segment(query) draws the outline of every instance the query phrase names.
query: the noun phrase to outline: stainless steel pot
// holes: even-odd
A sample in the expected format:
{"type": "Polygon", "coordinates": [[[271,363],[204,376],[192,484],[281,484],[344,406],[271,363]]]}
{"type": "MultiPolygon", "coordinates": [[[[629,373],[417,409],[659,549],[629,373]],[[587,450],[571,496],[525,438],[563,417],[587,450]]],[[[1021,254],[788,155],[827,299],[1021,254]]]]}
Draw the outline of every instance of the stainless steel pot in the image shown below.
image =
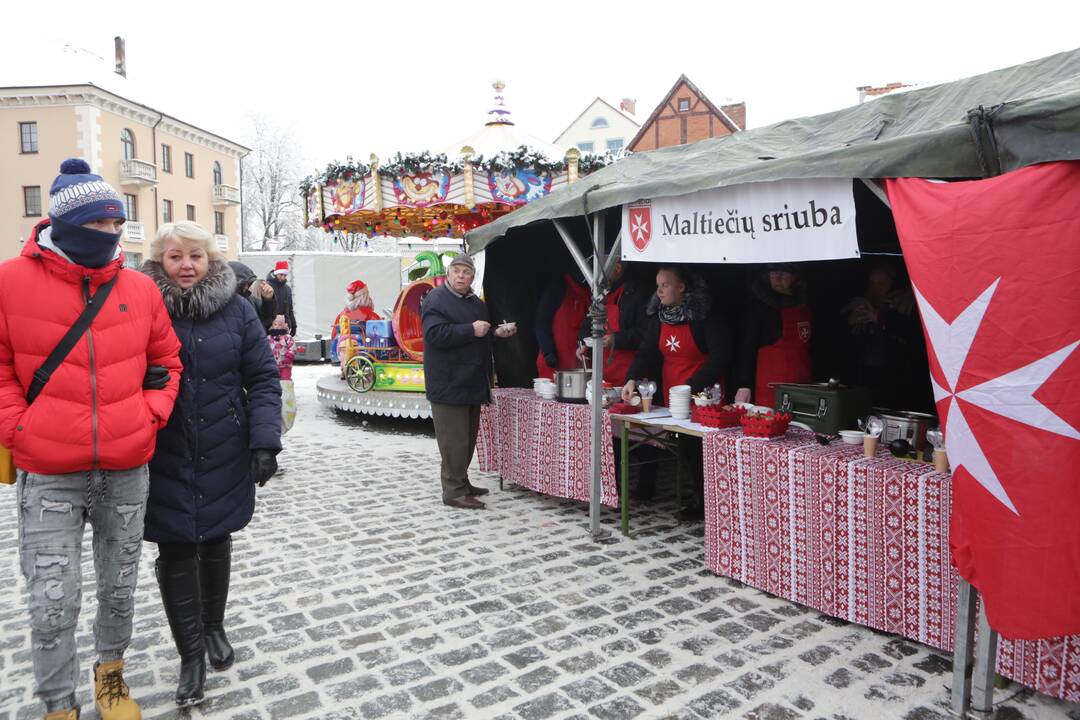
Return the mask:
{"type": "Polygon", "coordinates": [[[898,411],[875,408],[872,412],[881,418],[885,424],[881,437],[881,443],[887,444],[897,439],[906,439],[915,451],[921,452],[929,446],[926,436],[926,431],[939,425],[938,418],[934,415],[908,411],[898,411]]]}
{"type": "Polygon", "coordinates": [[[554,376],[557,399],[563,402],[586,403],[586,386],[590,379],[592,374],[591,370],[576,369],[557,371],[554,376]]]}

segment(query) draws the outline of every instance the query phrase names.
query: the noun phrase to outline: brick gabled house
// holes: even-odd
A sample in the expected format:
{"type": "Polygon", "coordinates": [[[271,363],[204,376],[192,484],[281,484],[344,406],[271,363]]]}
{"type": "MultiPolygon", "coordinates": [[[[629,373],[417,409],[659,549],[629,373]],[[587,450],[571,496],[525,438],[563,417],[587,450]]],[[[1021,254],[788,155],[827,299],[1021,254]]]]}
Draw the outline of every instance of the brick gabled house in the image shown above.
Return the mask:
{"type": "Polygon", "coordinates": [[[746,126],[746,106],[743,102],[720,106],[713,104],[683,73],[665,97],[654,110],[628,145],[629,151],[638,152],[693,142],[707,138],[724,136],[743,130],[746,126]]]}

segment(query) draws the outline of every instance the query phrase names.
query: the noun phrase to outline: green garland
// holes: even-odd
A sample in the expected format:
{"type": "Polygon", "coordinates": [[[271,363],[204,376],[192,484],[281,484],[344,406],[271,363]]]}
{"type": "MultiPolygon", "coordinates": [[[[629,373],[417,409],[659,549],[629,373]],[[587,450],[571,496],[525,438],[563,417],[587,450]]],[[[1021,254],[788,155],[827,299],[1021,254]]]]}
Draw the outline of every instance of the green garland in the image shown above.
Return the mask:
{"type": "Polygon", "coordinates": [[[341,163],[336,160],[330,162],[322,172],[306,177],[300,184],[300,192],[305,198],[316,185],[326,186],[334,184],[340,180],[350,181],[359,179],[370,174],[370,166],[353,160],[352,156],[347,156],[345,163],[341,163]]]}
{"type": "Polygon", "coordinates": [[[523,168],[530,168],[539,173],[557,174],[566,170],[567,166],[565,160],[551,161],[542,152],[530,150],[526,145],[521,145],[514,151],[503,151],[490,158],[478,157],[472,161],[473,167],[489,172],[498,172],[523,168]]]}
{"type": "Polygon", "coordinates": [[[590,153],[586,153],[581,156],[578,163],[579,176],[584,176],[609,165],[616,162],[616,158],[609,153],[605,153],[601,155],[590,153]]]}
{"type": "MultiPolygon", "coordinates": [[[[491,172],[530,168],[539,173],[556,174],[563,172],[568,168],[565,160],[551,161],[542,153],[523,145],[512,151],[503,151],[489,158],[479,157],[472,159],[470,164],[478,171],[491,172]]],[[[427,151],[418,153],[396,154],[392,160],[378,167],[379,176],[392,178],[424,172],[456,174],[461,173],[465,165],[464,160],[450,161],[445,154],[433,154],[427,151]]],[[[350,181],[371,175],[371,167],[348,156],[345,162],[331,161],[323,171],[307,177],[298,185],[302,196],[307,197],[314,187],[335,185],[340,180],[350,181]]],[[[616,160],[610,154],[598,155],[589,153],[582,156],[578,165],[580,175],[586,175],[610,164],[616,160]]]]}
{"type": "Polygon", "coordinates": [[[379,166],[378,171],[381,176],[393,178],[425,172],[437,173],[444,172],[451,175],[461,172],[464,166],[463,161],[450,162],[445,154],[432,154],[427,151],[419,153],[411,153],[407,154],[397,153],[393,159],[379,166]]]}

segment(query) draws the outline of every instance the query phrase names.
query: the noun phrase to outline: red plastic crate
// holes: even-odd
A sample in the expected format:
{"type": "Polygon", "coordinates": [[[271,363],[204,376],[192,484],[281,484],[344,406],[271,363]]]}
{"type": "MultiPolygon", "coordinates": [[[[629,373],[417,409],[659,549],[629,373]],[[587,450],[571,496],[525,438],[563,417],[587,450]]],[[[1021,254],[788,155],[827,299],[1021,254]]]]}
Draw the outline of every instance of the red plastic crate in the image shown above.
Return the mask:
{"type": "Polygon", "coordinates": [[[766,417],[759,416],[753,417],[744,414],[740,419],[744,434],[748,436],[761,437],[774,437],[785,434],[792,419],[791,413],[775,413],[766,417]]]}

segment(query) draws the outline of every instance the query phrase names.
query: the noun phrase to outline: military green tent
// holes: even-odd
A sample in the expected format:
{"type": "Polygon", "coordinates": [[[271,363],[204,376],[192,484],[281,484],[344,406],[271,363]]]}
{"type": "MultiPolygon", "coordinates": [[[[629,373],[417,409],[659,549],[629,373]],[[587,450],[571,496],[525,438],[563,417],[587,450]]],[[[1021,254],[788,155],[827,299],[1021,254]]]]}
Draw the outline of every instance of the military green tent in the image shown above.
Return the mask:
{"type": "Polygon", "coordinates": [[[694,143],[634,154],[468,234],[467,247],[472,254],[517,228],[541,221],[582,216],[642,199],[679,195],[705,189],[754,182],[802,178],[882,178],[891,177],[978,178],[1041,162],[1080,159],[1080,49],[953,82],[886,95],[870,102],[826,114],[784,121],[770,126],[694,143]]]}
{"type": "MultiPolygon", "coordinates": [[[[854,183],[860,249],[864,251],[884,241],[899,250],[890,212],[870,194],[885,195],[872,180],[891,177],[966,179],[990,176],[1040,162],[1080,159],[1080,49],[954,82],[886,95],[868,103],[821,115],[795,119],[724,137],[632,155],[466,235],[466,247],[471,254],[489,248],[484,286],[493,319],[516,319],[521,330],[516,338],[496,345],[496,368],[501,385],[527,385],[536,351],[532,318],[544,276],[578,270],[590,281],[596,306],[606,288],[598,260],[590,268],[584,257],[610,247],[617,236],[621,206],[632,202],[754,182],[818,178],[851,178],[854,183]],[[494,242],[506,236],[511,242],[494,242]]],[[[599,535],[599,479],[602,436],[597,386],[594,390],[590,526],[594,536],[599,535]]],[[[715,278],[712,286],[723,289],[739,284],[731,276],[715,278]]],[[[601,354],[593,354],[593,375],[602,375],[601,354]]]]}

